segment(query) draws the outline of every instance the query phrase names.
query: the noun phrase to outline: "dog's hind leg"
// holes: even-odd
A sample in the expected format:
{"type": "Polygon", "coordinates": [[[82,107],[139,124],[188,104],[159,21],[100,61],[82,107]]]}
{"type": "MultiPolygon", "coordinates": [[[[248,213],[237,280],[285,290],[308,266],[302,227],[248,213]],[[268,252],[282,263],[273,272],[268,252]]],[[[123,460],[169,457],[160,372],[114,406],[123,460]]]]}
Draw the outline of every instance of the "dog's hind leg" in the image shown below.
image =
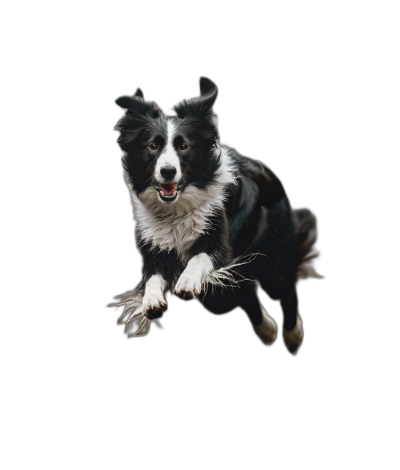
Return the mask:
{"type": "Polygon", "coordinates": [[[300,314],[298,312],[298,301],[296,287],[294,284],[293,287],[288,294],[282,297],[281,302],[281,306],[284,314],[283,335],[284,341],[287,348],[292,354],[296,354],[302,343],[304,335],[302,321],[300,314]]]}
{"type": "Polygon", "coordinates": [[[283,327],[283,338],[287,348],[292,354],[296,354],[302,343],[304,335],[302,320],[300,315],[298,312],[298,301],[296,287],[294,281],[290,282],[274,282],[269,278],[264,278],[261,282],[261,286],[272,299],[276,300],[280,300],[284,318],[283,327]]]}
{"type": "Polygon", "coordinates": [[[249,290],[240,295],[240,305],[246,312],[253,326],[255,332],[262,342],[267,345],[271,345],[275,340],[277,336],[277,325],[273,318],[269,315],[259,301],[256,291],[256,286],[253,284],[249,290]]]}
{"type": "MultiPolygon", "coordinates": [[[[293,211],[296,224],[296,228],[297,238],[295,254],[295,272],[292,271],[292,277],[295,276],[294,280],[281,285],[282,289],[277,289],[280,291],[276,298],[280,299],[284,317],[284,321],[283,336],[286,347],[292,354],[296,354],[303,341],[304,334],[301,316],[298,312],[298,301],[295,282],[297,278],[314,277],[318,278],[322,277],[314,269],[311,265],[311,262],[318,254],[312,250],[317,238],[317,224],[315,216],[307,208],[293,211]]],[[[268,285],[266,289],[268,292],[268,285]]]]}
{"type": "Polygon", "coordinates": [[[275,341],[277,334],[277,326],[275,321],[268,314],[264,308],[260,303],[256,291],[256,284],[247,282],[241,284],[240,289],[217,289],[215,295],[209,294],[201,296],[202,304],[210,311],[217,314],[226,313],[239,306],[246,312],[251,322],[255,332],[260,339],[264,344],[269,345],[275,341]]]}

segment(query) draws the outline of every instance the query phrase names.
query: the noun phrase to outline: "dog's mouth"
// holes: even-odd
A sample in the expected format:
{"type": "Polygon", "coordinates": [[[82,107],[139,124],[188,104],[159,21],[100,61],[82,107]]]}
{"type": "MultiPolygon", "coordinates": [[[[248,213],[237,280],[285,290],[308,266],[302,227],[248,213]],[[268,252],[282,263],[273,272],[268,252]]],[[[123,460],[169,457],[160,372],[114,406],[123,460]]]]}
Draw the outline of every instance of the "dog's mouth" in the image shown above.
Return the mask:
{"type": "Polygon", "coordinates": [[[160,183],[156,181],[155,184],[155,188],[158,192],[160,197],[163,201],[170,202],[174,201],[178,198],[178,194],[183,188],[183,182],[181,181],[177,183],[160,183]]]}

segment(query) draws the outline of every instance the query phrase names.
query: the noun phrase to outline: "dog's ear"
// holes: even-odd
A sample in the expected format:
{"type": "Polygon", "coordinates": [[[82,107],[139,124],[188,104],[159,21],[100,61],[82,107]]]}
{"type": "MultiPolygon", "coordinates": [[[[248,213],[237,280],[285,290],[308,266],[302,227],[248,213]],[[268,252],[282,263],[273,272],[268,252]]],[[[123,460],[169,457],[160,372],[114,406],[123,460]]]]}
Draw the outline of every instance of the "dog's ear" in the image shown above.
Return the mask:
{"type": "Polygon", "coordinates": [[[155,102],[148,102],[144,100],[143,93],[139,87],[133,96],[122,96],[115,101],[117,105],[126,110],[126,112],[123,117],[119,120],[114,129],[120,132],[120,137],[118,138],[118,142],[122,149],[127,151],[134,142],[140,135],[144,128],[150,128],[154,122],[153,120],[165,115],[155,102]]]}
{"type": "Polygon", "coordinates": [[[142,115],[147,117],[154,118],[158,118],[164,114],[155,102],[145,102],[142,90],[138,88],[133,96],[122,96],[116,100],[116,104],[122,108],[127,110],[127,113],[142,115]]]}
{"type": "Polygon", "coordinates": [[[132,96],[137,97],[144,99],[144,96],[142,90],[139,88],[137,88],[137,89],[134,95],[132,96]]]}
{"type": "Polygon", "coordinates": [[[201,77],[200,80],[200,88],[201,96],[208,100],[207,105],[211,108],[213,105],[217,97],[218,91],[217,87],[214,82],[213,82],[209,79],[205,77],[201,77]]]}
{"type": "Polygon", "coordinates": [[[207,117],[212,111],[211,111],[217,97],[218,91],[217,86],[212,81],[204,77],[200,77],[200,97],[194,98],[189,100],[185,100],[180,103],[176,106],[174,108],[179,118],[183,118],[191,116],[207,117]]]}

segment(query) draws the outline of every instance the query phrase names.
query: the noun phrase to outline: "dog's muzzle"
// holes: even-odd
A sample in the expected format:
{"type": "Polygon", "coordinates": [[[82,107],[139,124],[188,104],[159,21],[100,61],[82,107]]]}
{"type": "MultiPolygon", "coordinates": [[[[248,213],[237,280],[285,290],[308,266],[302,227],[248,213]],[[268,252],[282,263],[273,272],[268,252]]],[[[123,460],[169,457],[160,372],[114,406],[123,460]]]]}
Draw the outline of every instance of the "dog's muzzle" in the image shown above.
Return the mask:
{"type": "Polygon", "coordinates": [[[176,200],[179,192],[183,189],[183,181],[172,183],[161,183],[156,181],[154,185],[156,190],[157,190],[161,199],[166,202],[172,202],[176,200]]]}

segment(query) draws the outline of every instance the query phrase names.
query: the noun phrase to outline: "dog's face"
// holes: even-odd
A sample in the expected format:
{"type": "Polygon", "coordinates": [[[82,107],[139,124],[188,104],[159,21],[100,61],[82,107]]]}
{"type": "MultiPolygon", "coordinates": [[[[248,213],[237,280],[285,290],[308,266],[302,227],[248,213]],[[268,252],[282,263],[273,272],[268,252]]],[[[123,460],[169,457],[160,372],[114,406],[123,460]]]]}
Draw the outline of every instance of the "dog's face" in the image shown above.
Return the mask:
{"type": "Polygon", "coordinates": [[[128,111],[115,127],[121,132],[118,142],[124,152],[123,163],[133,189],[138,196],[148,188],[158,191],[159,202],[169,204],[178,200],[181,193],[190,185],[203,189],[213,182],[213,178],[220,165],[218,141],[218,132],[214,122],[212,107],[217,96],[217,89],[214,83],[203,77],[200,82],[201,96],[188,101],[184,101],[175,107],[177,115],[173,117],[165,116],[155,103],[144,101],[142,91],[138,90],[132,97],[120,97],[116,103],[128,111]]]}

